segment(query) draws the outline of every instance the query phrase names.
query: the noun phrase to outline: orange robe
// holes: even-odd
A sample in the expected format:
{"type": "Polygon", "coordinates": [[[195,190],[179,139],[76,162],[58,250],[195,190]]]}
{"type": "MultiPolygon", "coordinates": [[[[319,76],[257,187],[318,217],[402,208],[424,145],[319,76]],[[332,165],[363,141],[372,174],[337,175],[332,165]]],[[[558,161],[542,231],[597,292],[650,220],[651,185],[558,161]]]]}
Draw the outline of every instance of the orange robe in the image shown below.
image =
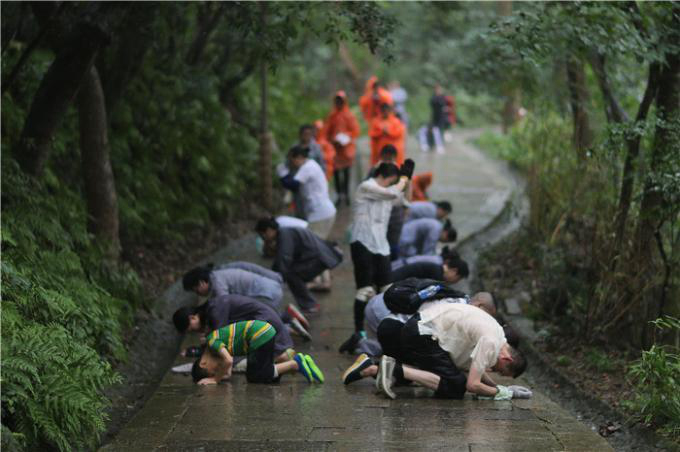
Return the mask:
{"type": "Polygon", "coordinates": [[[427,190],[432,183],[433,175],[431,172],[426,172],[414,175],[412,179],[412,192],[411,201],[426,201],[430,198],[427,193],[427,190]]]}
{"type": "Polygon", "coordinates": [[[334,165],[335,170],[347,168],[352,166],[356,152],[355,143],[355,139],[360,135],[360,126],[355,116],[348,107],[347,101],[340,110],[334,107],[324,123],[324,129],[322,134],[328,142],[332,144],[335,150],[334,165]],[[339,133],[343,133],[349,136],[352,141],[344,146],[334,140],[339,133]]]}
{"type": "Polygon", "coordinates": [[[391,144],[397,149],[396,164],[400,167],[403,163],[405,158],[404,145],[404,140],[406,135],[405,131],[405,127],[401,121],[393,114],[389,114],[387,118],[380,116],[376,117],[372,122],[369,131],[369,135],[371,139],[371,166],[374,166],[380,159],[380,150],[386,145],[391,144]]]}
{"type": "Polygon", "coordinates": [[[393,105],[392,97],[388,90],[381,87],[378,90],[377,95],[374,99],[374,85],[377,77],[373,76],[367,81],[364,93],[360,99],[359,104],[366,124],[370,126],[373,119],[381,114],[380,107],[383,104],[393,105]]]}
{"type": "Polygon", "coordinates": [[[315,123],[317,134],[315,138],[321,148],[325,164],[326,172],[326,178],[330,180],[333,174],[334,168],[334,160],[336,155],[336,151],[334,147],[326,138],[326,132],[324,123],[320,120],[316,120],[315,123]]]}

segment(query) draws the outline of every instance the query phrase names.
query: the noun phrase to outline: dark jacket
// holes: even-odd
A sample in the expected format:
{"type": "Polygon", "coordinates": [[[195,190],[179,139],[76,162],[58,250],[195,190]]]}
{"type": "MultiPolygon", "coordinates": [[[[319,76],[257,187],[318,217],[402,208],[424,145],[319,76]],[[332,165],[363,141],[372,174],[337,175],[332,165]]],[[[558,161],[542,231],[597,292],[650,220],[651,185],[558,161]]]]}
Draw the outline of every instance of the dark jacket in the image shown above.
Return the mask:
{"type": "Polygon", "coordinates": [[[391,272],[391,282],[401,281],[408,278],[431,279],[439,281],[443,281],[443,266],[439,264],[428,262],[415,262],[417,263],[407,264],[391,272]]]}
{"type": "Polygon", "coordinates": [[[302,268],[311,267],[321,265],[327,269],[333,269],[342,262],[342,255],[333,244],[320,238],[308,229],[294,227],[290,228],[283,227],[278,229],[277,250],[277,255],[273,267],[274,270],[283,274],[302,268]]]}

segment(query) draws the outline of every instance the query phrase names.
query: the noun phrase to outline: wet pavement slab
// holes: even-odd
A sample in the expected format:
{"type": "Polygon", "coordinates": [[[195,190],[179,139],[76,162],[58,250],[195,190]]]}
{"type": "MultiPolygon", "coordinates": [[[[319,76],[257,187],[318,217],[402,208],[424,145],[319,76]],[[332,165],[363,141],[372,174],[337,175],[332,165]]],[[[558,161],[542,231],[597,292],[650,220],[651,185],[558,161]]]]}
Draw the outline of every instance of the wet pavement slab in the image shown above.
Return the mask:
{"type": "MultiPolygon", "coordinates": [[[[352,332],[352,304],[355,290],[348,244],[344,243],[350,219],[350,209],[342,208],[330,238],[341,243],[346,252],[344,262],[333,271],[333,290],[317,296],[322,308],[321,313],[311,317],[313,341],[305,344],[296,338],[296,350],[311,354],[325,374],[326,384],[309,385],[300,374],[285,374],[278,385],[248,385],[243,374],[234,374],[231,381],[215,386],[196,386],[189,376],[168,372],[146,404],[102,451],[218,451],[231,450],[268,451],[331,451],[422,450],[478,451],[612,451],[607,441],[540,392],[534,392],[534,399],[498,402],[473,400],[469,395],[462,401],[432,399],[430,391],[416,387],[397,388],[398,399],[390,400],[375,394],[374,379],[364,379],[346,387],[341,381],[342,372],[353,362],[354,357],[339,354],[336,349],[352,332]]],[[[514,188],[514,183],[495,163],[467,143],[470,131],[454,135],[445,155],[419,153],[410,141],[410,154],[417,162],[417,172],[434,171],[434,182],[429,194],[432,199],[449,199],[454,207],[452,221],[463,238],[488,225],[503,207],[514,188]]],[[[254,237],[247,237],[220,251],[209,260],[218,263],[246,259],[269,267],[270,263],[254,253],[254,237]]],[[[198,344],[198,335],[184,337],[183,346],[198,344]]],[[[176,365],[192,361],[178,356],[176,365]]],[[[520,379],[513,384],[529,385],[520,379]]],[[[288,292],[285,302],[293,301],[288,292]]]]}

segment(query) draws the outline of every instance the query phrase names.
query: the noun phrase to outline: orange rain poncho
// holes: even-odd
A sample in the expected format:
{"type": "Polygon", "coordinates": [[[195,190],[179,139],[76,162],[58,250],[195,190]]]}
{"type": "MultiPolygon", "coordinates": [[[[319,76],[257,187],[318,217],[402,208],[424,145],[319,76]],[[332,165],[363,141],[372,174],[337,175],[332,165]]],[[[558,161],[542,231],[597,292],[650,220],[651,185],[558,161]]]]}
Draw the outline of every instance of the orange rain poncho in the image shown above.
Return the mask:
{"type": "Polygon", "coordinates": [[[344,105],[339,109],[335,106],[326,119],[323,135],[327,141],[333,145],[335,149],[334,168],[336,170],[347,168],[352,166],[356,152],[355,143],[355,139],[360,135],[360,127],[356,118],[349,108],[345,92],[341,90],[336,93],[334,97],[340,97],[344,99],[344,105]],[[342,133],[346,135],[352,140],[348,143],[343,145],[336,140],[337,135],[342,133]]]}
{"type": "Polygon", "coordinates": [[[381,115],[377,116],[371,123],[368,134],[371,140],[371,166],[375,166],[380,159],[380,151],[385,145],[390,144],[394,146],[397,150],[396,163],[400,167],[403,163],[405,158],[404,143],[406,135],[406,130],[404,125],[394,114],[390,112],[386,119],[381,115]]]}
{"type": "Polygon", "coordinates": [[[334,159],[336,155],[336,151],[333,145],[326,139],[324,125],[323,121],[319,119],[314,122],[317,133],[315,139],[321,148],[323,157],[326,165],[325,166],[326,169],[325,174],[327,179],[330,180],[333,174],[334,168],[334,159]]]}
{"type": "Polygon", "coordinates": [[[370,127],[372,120],[376,117],[380,116],[380,106],[383,104],[393,105],[393,101],[392,97],[388,90],[381,87],[375,93],[374,86],[376,81],[378,80],[376,76],[373,76],[367,81],[364,93],[360,99],[359,104],[365,120],[366,124],[370,127]]]}
{"type": "Polygon", "coordinates": [[[432,172],[426,172],[414,175],[412,179],[412,192],[411,201],[426,201],[430,198],[427,193],[427,190],[432,183],[433,176],[432,172]]]}

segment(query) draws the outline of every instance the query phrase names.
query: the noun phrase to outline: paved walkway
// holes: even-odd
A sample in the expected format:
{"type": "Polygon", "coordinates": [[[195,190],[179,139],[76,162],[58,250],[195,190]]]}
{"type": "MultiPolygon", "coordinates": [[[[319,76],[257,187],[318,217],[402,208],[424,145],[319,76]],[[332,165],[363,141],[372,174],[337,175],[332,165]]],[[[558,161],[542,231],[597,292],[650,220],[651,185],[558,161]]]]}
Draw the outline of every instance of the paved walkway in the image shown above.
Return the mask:
{"type": "MultiPolygon", "coordinates": [[[[346,260],[333,272],[334,286],[332,293],[318,296],[323,312],[312,320],[313,343],[297,345],[298,350],[311,354],[326,374],[325,385],[310,385],[298,374],[284,376],[278,385],[248,385],[243,375],[236,374],[231,382],[215,386],[195,386],[188,376],[167,374],[145,406],[103,451],[224,450],[351,450],[355,451],[400,450],[501,451],[611,451],[607,442],[539,392],[530,400],[498,402],[467,399],[460,401],[431,399],[426,389],[398,388],[398,399],[390,400],[374,394],[373,380],[364,380],[345,387],[339,377],[353,359],[337,353],[337,346],[352,333],[352,305],[354,286],[348,247],[345,243],[346,260]]],[[[469,132],[455,135],[445,155],[411,153],[417,162],[417,172],[432,170],[436,176],[430,194],[432,199],[449,199],[454,205],[453,223],[463,238],[486,226],[501,209],[514,187],[512,180],[495,164],[465,142],[469,132]]],[[[254,253],[252,242],[242,240],[233,243],[213,257],[214,262],[242,259],[270,265],[254,253]]],[[[350,214],[346,208],[340,212],[331,238],[343,241],[350,214]]],[[[185,338],[185,345],[197,343],[198,337],[185,338]]],[[[189,361],[178,357],[177,363],[189,361]]]]}

